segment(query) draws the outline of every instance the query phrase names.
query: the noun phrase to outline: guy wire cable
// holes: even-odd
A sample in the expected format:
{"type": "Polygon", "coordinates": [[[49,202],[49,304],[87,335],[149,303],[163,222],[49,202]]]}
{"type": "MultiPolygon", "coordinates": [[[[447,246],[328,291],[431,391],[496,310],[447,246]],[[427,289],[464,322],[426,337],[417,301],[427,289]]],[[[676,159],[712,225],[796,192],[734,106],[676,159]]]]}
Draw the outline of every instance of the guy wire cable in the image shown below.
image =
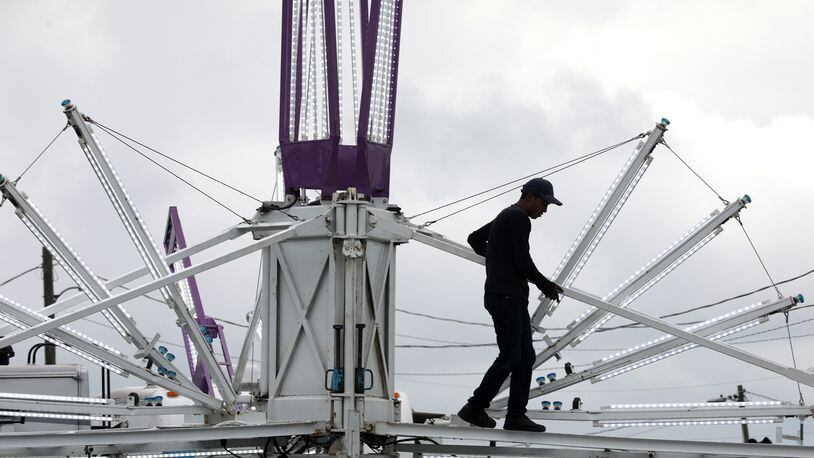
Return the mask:
{"type": "MultiPolygon", "coordinates": [[[[88,117],[89,122],[99,127],[108,134],[116,138],[116,134],[153,152],[164,158],[169,160],[205,177],[244,196],[254,200],[262,204],[262,200],[239,189],[200,170],[155,149],[143,143],[104,125],[88,117]]],[[[202,192],[180,177],[168,169],[131,146],[126,145],[148,160],[185,183],[191,186],[200,192],[202,192]]],[[[280,212],[294,220],[298,220],[300,218],[285,211],[285,207],[279,207],[273,206],[272,210],[280,212]]],[[[275,181],[275,187],[272,195],[276,194],[277,184],[275,181]]],[[[118,141],[127,144],[121,138],[117,138],[118,141]]]]}
{"type": "Polygon", "coordinates": [[[98,126],[103,129],[109,134],[113,133],[128,140],[153,152],[164,158],[184,167],[209,179],[256,201],[262,203],[262,200],[245,192],[206,173],[198,169],[157,150],[116,130],[98,122],[98,121],[91,119],[91,123],[98,126]]]}
{"type": "Polygon", "coordinates": [[[244,222],[251,225],[251,220],[244,217],[212,196],[191,183],[170,170],[159,163],[128,143],[123,140],[117,135],[113,133],[103,126],[97,123],[94,123],[109,135],[130,149],[134,151],[163,170],[194,189],[239,218],[244,222]]]}
{"type": "Polygon", "coordinates": [[[570,166],[592,158],[619,147],[638,139],[642,138],[647,134],[641,133],[629,139],[618,143],[592,152],[584,155],[547,168],[533,173],[501,184],[465,197],[456,200],[416,214],[406,218],[407,220],[430,213],[487,193],[520,181],[555,169],[566,165],[570,166]]]}
{"type": "Polygon", "coordinates": [[[30,170],[33,166],[44,154],[68,128],[70,124],[66,122],[66,125],[60,131],[47,145],[35,158],[23,171],[13,183],[16,185],[24,175],[24,174],[30,170]]]}

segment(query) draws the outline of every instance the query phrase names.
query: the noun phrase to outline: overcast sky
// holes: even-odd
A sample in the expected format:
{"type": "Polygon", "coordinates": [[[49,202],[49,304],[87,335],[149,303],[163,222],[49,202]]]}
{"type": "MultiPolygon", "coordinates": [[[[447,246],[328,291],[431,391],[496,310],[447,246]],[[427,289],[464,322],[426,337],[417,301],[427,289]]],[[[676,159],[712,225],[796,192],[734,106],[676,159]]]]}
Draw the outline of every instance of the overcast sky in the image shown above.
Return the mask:
{"type": "MultiPolygon", "coordinates": [[[[813,3],[807,2],[615,2],[445,1],[411,0],[405,4],[390,197],[409,215],[629,138],[652,128],[663,115],[673,121],[665,138],[680,156],[729,201],[747,193],[754,199],[741,218],[776,281],[812,270],[811,199],[814,194],[809,133],[814,131],[813,3]]],[[[15,178],[66,123],[59,102],[68,97],[93,118],[262,198],[271,197],[278,118],[280,9],[277,1],[202,2],[3,1],[0,5],[0,135],[0,173],[15,178]]],[[[602,296],[722,203],[666,149],[658,147],[648,171],[575,285],[602,296]]],[[[138,267],[141,263],[69,130],[18,183],[99,276],[113,277],[138,267]]],[[[750,391],[781,400],[797,401],[797,385],[768,372],[705,350],[695,350],[611,381],[574,386],[549,400],[582,397],[588,410],[618,402],[693,402],[733,393],[740,382],[750,391]]],[[[660,315],[708,303],[767,285],[767,279],[737,223],[730,220],[722,234],[634,304],[633,308],[660,315]]],[[[483,268],[414,243],[399,247],[397,308],[480,322],[490,320],[482,305],[483,268]]],[[[631,144],[549,178],[564,206],[554,208],[532,225],[531,252],[542,272],[550,275],[633,148],[631,144]]],[[[178,205],[189,241],[195,243],[237,222],[234,216],[100,133],[110,157],[154,234],[162,233],[168,205],[178,205]]],[[[198,277],[209,314],[242,323],[254,297],[259,257],[251,256],[198,277]]],[[[398,375],[397,384],[420,410],[455,412],[479,382],[478,375],[398,375]]],[[[429,350],[397,348],[397,374],[484,372],[497,352],[494,348],[429,350]]],[[[6,205],[0,211],[0,282],[40,263],[40,246],[6,205]]],[[[397,344],[429,343],[408,336],[477,343],[493,340],[490,328],[458,325],[397,314],[397,344]]],[[[559,363],[587,364],[610,352],[661,335],[655,330],[634,330],[596,334],[559,363]]],[[[511,194],[439,222],[432,228],[460,242],[517,197],[511,194]]],[[[144,299],[126,305],[148,332],[160,332],[163,339],[180,343],[180,335],[165,307],[144,299]]],[[[628,429],[607,434],[740,441],[739,427],[716,427],[681,431],[628,429]]],[[[41,280],[33,273],[0,288],[0,293],[33,307],[41,302],[41,280]]],[[[181,171],[189,179],[247,217],[253,215],[256,202],[181,171]]],[[[739,348],[791,366],[788,340],[742,344],[739,348]]],[[[768,291],[678,318],[682,321],[700,320],[775,296],[768,291]]],[[[566,300],[547,326],[565,326],[586,306],[566,300]]],[[[794,339],[798,367],[813,367],[810,336],[794,339]]],[[[782,286],[782,293],[814,296],[810,276],[782,286]]],[[[241,347],[242,329],[227,325],[227,338],[234,353],[241,347]]],[[[113,333],[91,322],[76,327],[113,340],[113,333]]],[[[593,432],[591,425],[556,424],[550,430],[593,432]]],[[[812,318],[811,308],[791,312],[791,323],[812,318]]],[[[791,326],[792,335],[811,334],[814,324],[791,326]]],[[[752,428],[756,437],[774,436],[774,426],[752,428]]],[[[744,341],[784,337],[783,328],[744,341]]],[[[783,316],[775,316],[758,331],[783,325],[783,316]]],[[[30,341],[17,347],[16,363],[22,363],[30,341]]],[[[71,286],[63,272],[56,290],[71,286]]],[[[809,404],[814,390],[802,387],[809,404]]],[[[120,386],[134,381],[113,379],[120,386]]]]}

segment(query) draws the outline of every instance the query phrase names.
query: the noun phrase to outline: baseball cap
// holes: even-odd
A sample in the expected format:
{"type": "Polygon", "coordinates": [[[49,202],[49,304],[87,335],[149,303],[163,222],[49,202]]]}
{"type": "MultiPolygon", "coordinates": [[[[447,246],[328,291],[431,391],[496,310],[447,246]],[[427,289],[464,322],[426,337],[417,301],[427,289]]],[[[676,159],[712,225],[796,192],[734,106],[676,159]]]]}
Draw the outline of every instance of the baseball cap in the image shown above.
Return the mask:
{"type": "Polygon", "coordinates": [[[554,197],[553,186],[549,181],[542,178],[533,178],[523,185],[522,192],[531,194],[540,197],[549,204],[554,204],[560,206],[563,204],[558,199],[554,197]]]}

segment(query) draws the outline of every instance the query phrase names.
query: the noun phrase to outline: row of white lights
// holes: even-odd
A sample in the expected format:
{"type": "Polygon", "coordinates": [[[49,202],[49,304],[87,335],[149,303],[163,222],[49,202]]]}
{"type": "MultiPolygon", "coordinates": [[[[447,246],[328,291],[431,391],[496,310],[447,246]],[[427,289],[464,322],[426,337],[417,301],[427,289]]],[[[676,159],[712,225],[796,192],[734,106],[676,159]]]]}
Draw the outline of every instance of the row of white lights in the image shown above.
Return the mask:
{"type": "MultiPolygon", "coordinates": [[[[594,235],[589,246],[581,255],[574,269],[570,272],[562,283],[563,287],[569,287],[575,280],[600,242],[640,180],[651,162],[653,157],[648,157],[640,166],[633,178],[611,211],[606,217],[601,227],[594,235]]],[[[606,193],[601,202],[588,222],[595,220],[600,210],[605,204],[621,180],[628,170],[633,160],[638,154],[639,149],[638,147],[635,153],[630,157],[611,187],[606,193]]],[[[592,222],[589,227],[587,224],[583,229],[575,243],[581,243],[590,226],[593,226],[592,222]]],[[[550,314],[557,308],[558,303],[552,302],[547,313],[550,314]]],[[[569,249],[569,253],[563,261],[569,258],[573,253],[573,249],[569,249]]]]}
{"type": "Polygon", "coordinates": [[[230,456],[244,454],[263,454],[263,449],[255,447],[256,448],[229,448],[228,451],[223,449],[217,449],[194,451],[186,451],[166,452],[154,454],[126,454],[127,458],[175,458],[201,456],[230,456]]]}
{"type": "MultiPolygon", "coordinates": [[[[102,348],[115,354],[119,355],[123,354],[114,348],[66,325],[61,325],[60,329],[64,330],[87,342],[102,348]]],[[[43,321],[47,321],[49,318],[35,310],[20,304],[4,296],[0,295],[0,301],[6,302],[6,304],[43,321]]]]}
{"type": "MultiPolygon", "coordinates": [[[[609,188],[606,192],[571,246],[552,275],[553,278],[558,279],[560,274],[591,227],[595,226],[596,219],[625,174],[626,174],[632,163],[644,145],[644,141],[640,141],[632,154],[628,158],[618,174],[609,188]]],[[[562,286],[569,286],[564,284],[562,286]]]]}
{"type": "Polygon", "coordinates": [[[780,401],[747,401],[743,402],[706,402],[684,403],[654,403],[632,404],[613,404],[601,407],[602,410],[627,409],[654,409],[677,408],[713,408],[736,407],[748,407],[757,406],[761,407],[772,406],[780,406],[784,403],[780,401]]]}
{"type": "Polygon", "coordinates": [[[573,283],[592,253],[598,245],[622,208],[644,174],[652,161],[652,157],[648,157],[645,161],[639,168],[631,181],[599,230],[594,236],[588,248],[582,256],[576,267],[569,275],[563,285],[569,286],[573,283]]]}
{"type": "MultiPolygon", "coordinates": [[[[617,307],[625,308],[671,272],[690,257],[698,251],[721,232],[721,228],[717,228],[714,232],[710,233],[689,250],[641,287],[635,292],[623,300],[617,307]]],[[[605,323],[611,319],[614,315],[607,313],[574,341],[572,346],[582,342],[605,323]]]]}
{"type": "MultiPolygon", "coordinates": [[[[678,239],[673,242],[659,254],[650,260],[625,280],[618,285],[611,291],[603,297],[604,302],[615,298],[615,295],[639,277],[643,273],[649,271],[651,267],[665,257],[670,251],[689,237],[720,212],[715,210],[687,231],[678,239]]],[[[568,325],[569,328],[573,328],[581,321],[596,310],[593,307],[586,310],[568,325]]]]}
{"type": "Polygon", "coordinates": [[[0,416],[13,417],[49,418],[51,419],[72,420],[101,421],[110,421],[114,418],[110,416],[101,416],[77,414],[47,413],[39,412],[17,411],[0,410],[0,416]]]}
{"type": "MultiPolygon", "coordinates": [[[[717,322],[732,317],[761,306],[767,305],[770,301],[765,300],[715,317],[683,329],[689,333],[717,322]]],[[[660,337],[626,349],[605,357],[594,363],[598,365],[605,362],[654,345],[674,337],[666,333],[660,337]]]]}
{"type": "MultiPolygon", "coordinates": [[[[60,250],[57,250],[55,244],[46,236],[45,231],[41,228],[32,220],[30,216],[18,208],[16,213],[26,226],[45,248],[49,250],[60,265],[80,288],[93,302],[97,302],[101,300],[98,293],[93,289],[94,288],[78,275],[63,256],[60,250]]],[[[28,198],[24,196],[28,205],[49,231],[53,233],[73,257],[91,277],[96,278],[93,272],[82,260],[59,233],[50,224],[47,219],[39,210],[28,198]]],[[[124,329],[121,323],[106,309],[101,312],[114,328],[123,338],[127,339],[129,335],[124,329]]],[[[102,291],[109,295],[105,286],[97,282],[102,291]]],[[[124,310],[120,304],[119,306],[120,310],[124,310]]]]}
{"type": "Polygon", "coordinates": [[[666,426],[695,426],[718,425],[758,424],[782,423],[782,417],[774,417],[776,418],[756,419],[731,419],[709,420],[661,420],[647,421],[625,422],[609,422],[599,421],[594,423],[594,426],[610,428],[613,427],[643,427],[666,426]]]}
{"type": "MultiPolygon", "coordinates": [[[[686,351],[694,348],[699,345],[695,343],[689,343],[679,347],[616,370],[595,378],[591,381],[603,381],[631,371],[686,351]]],[[[762,318],[721,333],[714,335],[708,339],[713,341],[744,330],[765,322],[769,318],[763,317],[762,318]]]]}
{"type": "MultiPolygon", "coordinates": [[[[71,346],[46,334],[40,334],[39,336],[48,342],[56,345],[63,349],[72,353],[95,364],[110,370],[119,375],[123,375],[123,371],[120,369],[92,355],[71,346]]],[[[17,320],[3,314],[0,314],[0,320],[4,321],[20,329],[26,329],[28,326],[17,320]]]]}
{"type": "Polygon", "coordinates": [[[50,395],[19,393],[0,392],[0,398],[10,399],[31,400],[56,401],[59,402],[73,402],[93,404],[110,404],[113,400],[100,398],[81,397],[50,395]]]}

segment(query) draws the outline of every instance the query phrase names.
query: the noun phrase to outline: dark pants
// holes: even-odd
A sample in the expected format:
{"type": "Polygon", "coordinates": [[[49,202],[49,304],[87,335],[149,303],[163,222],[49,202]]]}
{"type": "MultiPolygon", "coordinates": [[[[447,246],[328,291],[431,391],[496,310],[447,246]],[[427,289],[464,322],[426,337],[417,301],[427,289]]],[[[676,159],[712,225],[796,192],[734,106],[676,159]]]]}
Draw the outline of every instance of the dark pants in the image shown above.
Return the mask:
{"type": "Polygon", "coordinates": [[[484,299],[486,308],[493,320],[499,351],[499,355],[485,374],[481,383],[468,402],[472,407],[486,409],[497,394],[506,378],[511,374],[510,392],[508,401],[507,416],[525,415],[532,373],[532,369],[536,356],[532,343],[532,334],[527,300],[508,296],[487,294],[484,299]]]}

